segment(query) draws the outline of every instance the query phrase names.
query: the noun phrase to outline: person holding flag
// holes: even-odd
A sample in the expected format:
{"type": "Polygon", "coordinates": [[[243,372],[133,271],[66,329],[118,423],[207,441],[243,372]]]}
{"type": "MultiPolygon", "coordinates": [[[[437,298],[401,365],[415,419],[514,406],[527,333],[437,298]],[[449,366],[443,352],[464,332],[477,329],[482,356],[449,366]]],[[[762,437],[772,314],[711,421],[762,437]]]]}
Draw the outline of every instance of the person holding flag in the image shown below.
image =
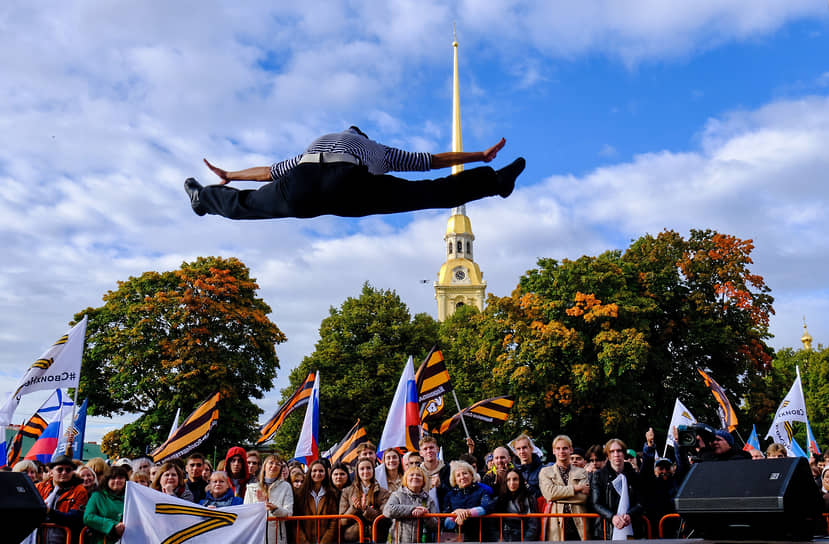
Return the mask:
{"type": "MultiPolygon", "coordinates": [[[[60,455],[48,464],[50,471],[50,478],[36,485],[37,490],[47,507],[47,516],[45,521],[66,527],[70,533],[73,542],[77,542],[83,527],[83,516],[89,497],[79,478],[75,475],[75,468],[71,458],[64,455],[60,455]]],[[[64,530],[49,528],[45,530],[45,544],[65,544],[66,540],[64,530]]]]}

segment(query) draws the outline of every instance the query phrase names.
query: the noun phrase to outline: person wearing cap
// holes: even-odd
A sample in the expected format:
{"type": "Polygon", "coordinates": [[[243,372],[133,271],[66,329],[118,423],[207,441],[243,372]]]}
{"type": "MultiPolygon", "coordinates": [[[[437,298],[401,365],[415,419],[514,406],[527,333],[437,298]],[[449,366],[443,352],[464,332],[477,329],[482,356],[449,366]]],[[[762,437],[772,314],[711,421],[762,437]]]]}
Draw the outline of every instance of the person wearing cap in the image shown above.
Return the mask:
{"type": "Polygon", "coordinates": [[[712,461],[721,461],[742,460],[751,459],[751,455],[740,449],[734,447],[734,440],[731,434],[726,430],[720,429],[715,431],[714,436],[709,445],[710,449],[701,453],[699,462],[712,461]]]}
{"type": "Polygon", "coordinates": [[[655,434],[651,426],[645,434],[645,443],[643,447],[643,454],[641,470],[642,500],[646,517],[653,523],[657,524],[664,515],[675,512],[674,500],[680,486],[684,473],[675,475],[673,471],[673,464],[668,458],[658,458],[655,442],[655,434]]]}
{"type": "MultiPolygon", "coordinates": [[[[70,534],[72,543],[78,542],[83,526],[83,514],[89,498],[81,480],[75,473],[75,466],[72,459],[65,455],[60,455],[48,464],[50,471],[50,478],[36,485],[37,490],[47,507],[47,516],[45,522],[66,527],[70,534]]],[[[50,544],[62,544],[66,542],[65,531],[54,528],[47,528],[45,532],[45,543],[50,544]]]]}
{"type": "Polygon", "coordinates": [[[196,215],[215,214],[232,219],[309,218],[327,214],[348,217],[405,212],[434,208],[452,208],[483,197],[499,195],[504,198],[512,193],[517,176],[524,170],[525,161],[522,157],[498,171],[487,166],[462,171],[446,177],[430,180],[412,181],[388,175],[389,171],[426,171],[474,162],[491,162],[506,143],[504,138],[483,152],[414,153],[387,146],[371,140],[355,125],[341,132],[324,135],[312,142],[301,155],[267,166],[254,167],[238,171],[226,171],[204,160],[205,164],[220,178],[219,184],[203,187],[193,178],[188,178],[184,185],[196,215]],[[225,185],[232,181],[259,181],[267,183],[257,190],[238,190],[225,185]]]}

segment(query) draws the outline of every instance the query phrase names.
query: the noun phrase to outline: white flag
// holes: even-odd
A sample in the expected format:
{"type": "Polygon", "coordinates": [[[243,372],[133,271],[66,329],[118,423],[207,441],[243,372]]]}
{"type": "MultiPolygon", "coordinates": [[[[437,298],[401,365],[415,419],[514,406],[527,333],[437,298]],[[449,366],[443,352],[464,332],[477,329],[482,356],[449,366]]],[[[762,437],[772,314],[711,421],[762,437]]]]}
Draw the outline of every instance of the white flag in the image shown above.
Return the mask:
{"type": "Polygon", "coordinates": [[[793,435],[792,422],[799,422],[808,423],[805,402],[800,377],[799,368],[797,368],[797,376],[790,390],[779,407],[775,415],[772,425],[765,438],[771,437],[775,442],[782,444],[787,448],[790,456],[794,456],[792,448],[792,439],[793,435]]]}
{"type": "Polygon", "coordinates": [[[667,446],[670,445],[676,450],[678,447],[673,438],[673,429],[681,425],[691,425],[697,423],[697,421],[688,409],[677,397],[671,420],[668,427],[667,438],[665,449],[663,452],[663,458],[667,450],[667,446]]]}
{"type": "Polygon", "coordinates": [[[178,428],[178,424],[180,413],[180,407],[179,407],[174,417],[174,420],[170,431],[168,435],[168,440],[170,439],[178,428]]]}
{"type": "Polygon", "coordinates": [[[42,390],[78,387],[81,365],[81,361],[86,329],[87,319],[85,315],[82,320],[63,336],[38,359],[32,364],[18,383],[14,392],[10,394],[0,409],[0,426],[9,424],[22,396],[37,391],[42,390]]]}
{"type": "Polygon", "coordinates": [[[163,493],[132,482],[127,482],[124,506],[124,517],[125,531],[120,542],[124,544],[156,544],[164,542],[171,542],[193,544],[207,544],[245,542],[259,543],[265,540],[266,518],[265,503],[259,503],[211,509],[163,493]]]}

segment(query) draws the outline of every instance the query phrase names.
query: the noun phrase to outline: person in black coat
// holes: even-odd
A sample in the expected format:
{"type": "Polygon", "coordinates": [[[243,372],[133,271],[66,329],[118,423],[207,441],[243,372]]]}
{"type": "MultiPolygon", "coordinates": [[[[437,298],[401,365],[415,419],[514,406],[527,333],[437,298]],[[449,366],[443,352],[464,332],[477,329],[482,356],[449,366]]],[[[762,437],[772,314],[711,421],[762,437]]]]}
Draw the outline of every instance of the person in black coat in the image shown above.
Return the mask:
{"type": "Polygon", "coordinates": [[[596,472],[591,483],[591,503],[594,510],[602,518],[595,526],[595,536],[599,539],[613,539],[615,531],[622,540],[630,536],[641,538],[644,533],[642,520],[643,508],[641,497],[639,476],[632,467],[624,461],[626,446],[620,439],[610,439],[604,448],[608,461],[602,469],[596,472]],[[625,495],[627,496],[627,508],[619,507],[625,495]]]}

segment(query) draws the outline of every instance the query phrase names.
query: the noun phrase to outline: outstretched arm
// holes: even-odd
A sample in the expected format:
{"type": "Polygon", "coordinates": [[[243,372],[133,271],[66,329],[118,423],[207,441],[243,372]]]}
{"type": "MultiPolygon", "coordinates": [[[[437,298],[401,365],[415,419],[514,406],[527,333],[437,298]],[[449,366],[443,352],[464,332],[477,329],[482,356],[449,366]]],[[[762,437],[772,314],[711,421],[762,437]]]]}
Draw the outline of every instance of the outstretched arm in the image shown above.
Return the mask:
{"type": "Polygon", "coordinates": [[[271,181],[271,174],[270,167],[266,166],[249,168],[244,170],[236,171],[227,171],[214,166],[205,159],[203,159],[208,168],[216,174],[221,180],[219,184],[222,185],[229,183],[231,181],[271,181]]]}
{"type": "Polygon", "coordinates": [[[432,155],[432,169],[437,169],[473,162],[489,162],[495,158],[497,154],[505,145],[505,139],[501,138],[496,144],[484,151],[478,152],[449,152],[436,154],[432,155]]]}

